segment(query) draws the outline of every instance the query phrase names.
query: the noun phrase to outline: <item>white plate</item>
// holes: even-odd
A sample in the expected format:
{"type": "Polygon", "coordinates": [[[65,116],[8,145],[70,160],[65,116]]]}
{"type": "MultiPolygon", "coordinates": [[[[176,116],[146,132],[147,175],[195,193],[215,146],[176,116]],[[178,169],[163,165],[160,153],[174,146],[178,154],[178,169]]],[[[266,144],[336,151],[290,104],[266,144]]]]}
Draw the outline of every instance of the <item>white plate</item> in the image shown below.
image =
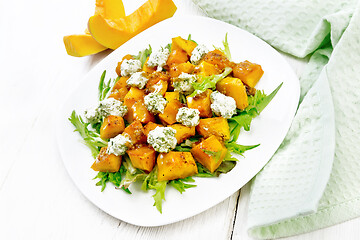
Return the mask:
{"type": "Polygon", "coordinates": [[[195,215],[221,202],[239,189],[261,170],[275,152],[283,140],[289,128],[297,107],[299,96],[299,82],[293,71],[279,53],[266,43],[253,35],[232,25],[209,18],[190,16],[192,17],[171,18],[160,23],[134,37],[104,59],[87,74],[79,86],[65,103],[58,116],[57,137],[61,155],[66,168],[76,185],[87,198],[104,211],[117,218],[132,224],[143,226],[158,226],[176,222],[195,215]],[[239,138],[239,143],[245,145],[261,144],[260,146],[245,153],[245,158],[241,158],[234,169],[227,174],[223,174],[218,178],[196,178],[197,187],[189,189],[182,194],[168,185],[163,206],[163,214],[159,213],[153,205],[152,190],[145,194],[138,185],[131,186],[132,195],[128,195],[124,191],[115,189],[110,182],[104,192],[100,191],[101,187],[95,186],[96,180],[92,180],[96,174],[90,167],[94,160],[91,155],[90,150],[80,142],[80,136],[73,132],[74,128],[68,120],[73,109],[80,113],[85,109],[97,103],[97,87],[102,71],[107,70],[106,80],[110,77],[116,77],[115,68],[117,64],[125,54],[137,54],[139,50],[151,45],[153,49],[171,42],[172,37],[181,36],[185,38],[190,34],[195,41],[207,45],[212,50],[212,45],[221,46],[226,32],[227,34],[233,61],[237,62],[248,60],[260,64],[265,72],[257,87],[269,93],[273,90],[282,82],[284,83],[277,95],[262,113],[253,121],[249,132],[242,131],[239,138]]]}

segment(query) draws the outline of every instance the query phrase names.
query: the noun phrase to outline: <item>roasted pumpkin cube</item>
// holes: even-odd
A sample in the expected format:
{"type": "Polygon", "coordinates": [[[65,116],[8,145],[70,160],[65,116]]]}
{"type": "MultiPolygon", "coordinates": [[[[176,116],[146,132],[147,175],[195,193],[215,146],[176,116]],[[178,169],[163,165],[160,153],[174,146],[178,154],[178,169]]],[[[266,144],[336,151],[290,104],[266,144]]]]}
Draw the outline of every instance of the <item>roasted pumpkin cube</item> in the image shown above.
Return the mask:
{"type": "Polygon", "coordinates": [[[119,116],[109,115],[111,116],[106,117],[103,122],[100,128],[100,137],[103,139],[109,139],[114,137],[123,132],[125,128],[125,126],[123,118],[119,116]]]}
{"type": "Polygon", "coordinates": [[[143,66],[143,69],[142,69],[145,73],[150,74],[155,72],[156,71],[155,67],[149,67],[147,64],[149,57],[148,57],[143,66]]]}
{"type": "Polygon", "coordinates": [[[189,59],[188,54],[182,49],[173,49],[170,53],[168,58],[167,61],[166,65],[171,66],[174,64],[179,64],[187,62],[189,59]]]}
{"type": "Polygon", "coordinates": [[[222,93],[233,98],[236,102],[236,105],[238,109],[244,110],[248,105],[248,100],[246,88],[240,79],[237,78],[227,77],[218,82],[216,86],[217,90],[222,93]]]}
{"type": "Polygon", "coordinates": [[[128,90],[126,81],[130,78],[128,77],[120,77],[113,87],[110,96],[109,94],[109,98],[113,98],[120,101],[124,101],[124,99],[129,90],[128,90]]]}
{"type": "Polygon", "coordinates": [[[178,145],[188,138],[194,136],[195,134],[195,127],[188,127],[181,124],[175,124],[168,126],[176,130],[175,137],[177,140],[178,145]]]}
{"type": "Polygon", "coordinates": [[[235,64],[228,59],[224,54],[224,53],[219,50],[216,49],[207,53],[204,57],[204,61],[214,65],[219,69],[221,70],[225,68],[226,67],[233,67],[235,64]]]}
{"type": "Polygon", "coordinates": [[[195,66],[189,62],[185,62],[177,65],[176,64],[171,66],[169,70],[170,77],[174,78],[178,77],[182,72],[191,74],[194,70],[195,66]]]}
{"type": "Polygon", "coordinates": [[[124,99],[124,104],[128,107],[128,111],[124,118],[130,123],[131,123],[136,120],[138,120],[142,123],[147,123],[151,121],[154,122],[155,118],[153,114],[152,114],[148,111],[144,102],[144,98],[145,94],[144,91],[134,87],[131,87],[129,91],[126,95],[124,99]]]}
{"type": "Polygon", "coordinates": [[[197,45],[196,43],[190,40],[186,40],[178,36],[179,37],[172,38],[172,51],[177,49],[181,49],[185,51],[190,57],[193,50],[194,50],[197,45]]]}
{"type": "Polygon", "coordinates": [[[163,125],[152,122],[147,123],[144,127],[144,133],[147,137],[149,133],[149,132],[153,130],[157,127],[160,126],[158,127],[163,127],[163,125]]]}
{"type": "Polygon", "coordinates": [[[175,100],[180,100],[180,97],[179,92],[175,91],[177,92],[166,92],[165,95],[165,99],[169,102],[175,100]]]}
{"type": "Polygon", "coordinates": [[[212,173],[219,167],[225,157],[227,150],[219,140],[213,135],[212,135],[193,147],[191,150],[191,152],[196,160],[202,164],[205,167],[212,173]]]}
{"type": "Polygon", "coordinates": [[[128,54],[129,55],[126,55],[123,57],[121,62],[118,62],[118,64],[115,70],[118,76],[121,76],[121,66],[122,62],[126,59],[127,60],[133,59],[132,55],[128,54]]]}
{"type": "Polygon", "coordinates": [[[165,105],[164,113],[161,113],[157,116],[159,116],[159,118],[164,125],[174,124],[176,121],[176,116],[178,111],[182,106],[181,102],[178,100],[174,100],[169,102],[168,102],[166,106],[165,105]]]}
{"type": "Polygon", "coordinates": [[[233,68],[233,73],[234,77],[241,79],[241,81],[247,85],[253,89],[262,76],[264,72],[262,69],[261,65],[255,64],[257,63],[252,63],[248,61],[245,61],[235,65],[233,68]]]}
{"type": "Polygon", "coordinates": [[[162,181],[186,178],[187,177],[192,176],[198,173],[197,166],[193,157],[190,152],[178,152],[170,151],[169,153],[165,153],[159,154],[157,159],[158,173],[158,181],[162,181]]]}
{"type": "Polygon", "coordinates": [[[199,123],[196,127],[196,131],[201,135],[206,138],[211,136],[213,135],[220,139],[220,140],[225,141],[230,139],[230,132],[228,123],[226,119],[222,117],[216,117],[212,118],[208,118],[200,119],[199,123]]]}
{"type": "Polygon", "coordinates": [[[155,164],[156,156],[156,151],[152,148],[146,145],[142,145],[130,150],[125,151],[128,155],[130,159],[133,166],[142,170],[149,172],[151,172],[155,164]]]}
{"type": "Polygon", "coordinates": [[[127,136],[130,138],[131,142],[133,145],[143,143],[145,143],[147,138],[146,139],[146,135],[144,133],[144,129],[140,121],[138,120],[133,121],[130,125],[126,127],[123,133],[123,135],[127,136]]]}
{"type": "Polygon", "coordinates": [[[210,117],[212,116],[211,103],[210,96],[212,92],[210,89],[207,89],[206,91],[193,97],[188,96],[187,99],[187,105],[189,108],[198,109],[200,112],[200,117],[210,117]]]}
{"type": "Polygon", "coordinates": [[[221,70],[219,69],[214,65],[205,61],[203,61],[196,67],[195,68],[194,72],[199,75],[204,76],[209,76],[219,74],[221,73],[221,70]]]}
{"type": "Polygon", "coordinates": [[[122,156],[117,156],[113,154],[110,154],[110,155],[106,153],[107,149],[107,147],[102,147],[95,161],[92,165],[91,168],[96,171],[105,172],[118,172],[120,168],[122,160],[122,156]]]}
{"type": "Polygon", "coordinates": [[[149,83],[146,86],[148,92],[157,92],[163,95],[164,96],[168,88],[168,81],[160,80],[158,80],[158,81],[154,83],[154,82],[149,83]]]}

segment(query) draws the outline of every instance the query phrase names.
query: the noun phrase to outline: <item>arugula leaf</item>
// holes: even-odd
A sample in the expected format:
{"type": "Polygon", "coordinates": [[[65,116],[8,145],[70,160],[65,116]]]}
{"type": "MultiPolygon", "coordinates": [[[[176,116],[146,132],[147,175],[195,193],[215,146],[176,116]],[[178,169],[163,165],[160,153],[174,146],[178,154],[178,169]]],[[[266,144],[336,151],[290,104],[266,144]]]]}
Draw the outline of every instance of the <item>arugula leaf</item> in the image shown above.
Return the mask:
{"type": "Polygon", "coordinates": [[[231,55],[229,46],[227,38],[228,33],[226,33],[225,38],[222,42],[224,47],[222,50],[222,48],[218,48],[214,46],[215,49],[219,50],[224,53],[229,60],[231,60],[231,55]]]}
{"type": "Polygon", "coordinates": [[[184,152],[190,152],[191,151],[191,147],[186,146],[184,147],[180,145],[177,145],[174,149],[175,151],[184,152]]]}
{"type": "MultiPolygon", "coordinates": [[[[126,171],[122,164],[118,172],[113,173],[105,172],[98,172],[97,177],[96,175],[94,179],[98,178],[101,180],[95,184],[97,185],[95,186],[102,186],[101,191],[105,191],[104,190],[106,187],[107,182],[111,182],[112,183],[118,188],[120,187],[121,179],[122,181],[122,176],[126,171]]],[[[120,188],[124,190],[124,191],[130,194],[131,194],[131,192],[123,187],[120,188]]]]}
{"type": "Polygon", "coordinates": [[[106,83],[105,81],[106,69],[102,74],[100,80],[98,88],[99,94],[98,92],[99,97],[99,101],[101,101],[105,99],[108,93],[117,81],[119,78],[119,77],[115,79],[109,79],[106,83]]]}
{"type": "Polygon", "coordinates": [[[258,90],[256,92],[254,96],[249,96],[248,98],[249,106],[244,110],[240,112],[235,116],[231,117],[233,118],[228,119],[228,122],[234,121],[239,125],[237,126],[233,126],[233,132],[235,128],[239,128],[234,131],[239,132],[241,127],[243,127],[245,131],[249,131],[250,129],[250,125],[252,121],[252,119],[259,115],[262,110],[266,107],[275,96],[281,87],[283,83],[281,83],[271,94],[267,95],[262,91],[258,90]]]}
{"type": "Polygon", "coordinates": [[[208,77],[201,76],[202,80],[203,81],[191,83],[195,91],[189,96],[192,97],[193,97],[207,90],[208,89],[215,89],[216,87],[216,83],[221,80],[223,79],[232,72],[232,68],[228,67],[226,67],[223,72],[223,73],[216,75],[206,76],[208,77]]]}
{"type": "Polygon", "coordinates": [[[90,123],[86,123],[82,120],[81,116],[76,114],[75,109],[68,120],[75,126],[75,131],[79,132],[79,133],[83,139],[85,145],[89,147],[91,151],[94,158],[99,154],[99,148],[107,146],[107,142],[103,141],[98,133],[94,131],[89,131],[88,127],[90,123]]]}
{"type": "Polygon", "coordinates": [[[138,55],[133,55],[133,58],[137,60],[141,60],[140,61],[142,65],[141,66],[143,67],[147,59],[150,55],[152,52],[152,48],[150,44],[149,47],[150,48],[147,48],[141,51],[139,51],[138,55]]]}
{"type": "Polygon", "coordinates": [[[191,149],[194,143],[198,142],[202,137],[201,135],[196,135],[192,137],[189,137],[191,138],[185,140],[185,142],[181,143],[182,144],[176,146],[174,150],[176,151],[189,152],[190,152],[191,149]]]}
{"type": "Polygon", "coordinates": [[[238,160],[238,159],[233,157],[230,151],[227,151],[227,152],[223,160],[224,161],[233,161],[237,162],[238,160]]]}
{"type": "Polygon", "coordinates": [[[195,182],[195,180],[191,177],[187,177],[183,179],[170,180],[170,184],[182,194],[186,189],[195,187],[198,185],[188,184],[184,182],[195,182]]]}
{"type": "Polygon", "coordinates": [[[226,144],[225,142],[225,147],[229,150],[227,151],[233,152],[235,153],[243,156],[243,154],[245,151],[253,149],[259,146],[261,144],[246,146],[238,144],[235,142],[227,142],[226,144]]]}
{"type": "Polygon", "coordinates": [[[191,41],[197,44],[197,42],[191,39],[191,34],[189,34],[187,40],[191,41]]]}
{"type": "Polygon", "coordinates": [[[162,201],[165,200],[165,192],[166,186],[168,181],[159,181],[157,180],[158,170],[156,165],[153,169],[145,178],[142,185],[142,190],[147,191],[148,189],[152,189],[156,190],[155,194],[153,196],[154,200],[154,204],[160,213],[162,213],[162,201]]]}

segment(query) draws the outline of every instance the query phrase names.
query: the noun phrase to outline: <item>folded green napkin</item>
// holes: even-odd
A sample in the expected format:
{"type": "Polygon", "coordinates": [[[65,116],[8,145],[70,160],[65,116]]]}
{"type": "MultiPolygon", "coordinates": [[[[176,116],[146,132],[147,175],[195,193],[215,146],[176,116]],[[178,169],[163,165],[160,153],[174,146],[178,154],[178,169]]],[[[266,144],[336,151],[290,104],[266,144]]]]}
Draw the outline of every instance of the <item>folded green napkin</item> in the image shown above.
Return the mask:
{"type": "Polygon", "coordinates": [[[277,49],[301,58],[310,56],[309,64],[300,80],[301,90],[300,104],[292,125],[283,143],[269,162],[253,181],[248,212],[248,232],[252,237],[263,239],[282,237],[303,233],[335,224],[356,217],[360,216],[360,153],[360,139],[357,135],[360,131],[360,96],[358,92],[360,88],[360,1],[317,0],[307,0],[300,1],[276,0],[192,0],[210,16],[234,24],[260,37],[277,49]]]}

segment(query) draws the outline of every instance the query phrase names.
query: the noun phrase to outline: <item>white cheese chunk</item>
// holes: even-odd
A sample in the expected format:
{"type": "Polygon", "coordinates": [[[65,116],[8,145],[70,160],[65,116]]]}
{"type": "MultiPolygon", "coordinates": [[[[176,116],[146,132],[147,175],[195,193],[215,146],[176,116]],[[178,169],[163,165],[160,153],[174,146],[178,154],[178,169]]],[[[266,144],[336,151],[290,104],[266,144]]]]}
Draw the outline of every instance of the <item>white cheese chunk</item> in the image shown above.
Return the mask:
{"type": "Polygon", "coordinates": [[[166,105],[167,103],[166,99],[162,96],[162,94],[155,92],[151,93],[150,93],[144,97],[144,101],[147,109],[152,113],[156,114],[159,113],[163,113],[166,105]]]}
{"type": "Polygon", "coordinates": [[[135,72],[137,73],[133,73],[130,78],[126,81],[127,85],[134,87],[136,87],[140,89],[143,89],[148,81],[149,80],[146,76],[144,72],[135,72]]]}
{"type": "Polygon", "coordinates": [[[186,93],[190,93],[194,91],[192,84],[197,81],[197,76],[193,74],[184,73],[183,71],[173,82],[174,91],[177,91],[186,93]]]}
{"type": "Polygon", "coordinates": [[[175,137],[176,130],[170,127],[156,127],[154,130],[150,131],[148,135],[147,142],[158,152],[168,152],[176,147],[177,141],[175,137]]]}
{"type": "Polygon", "coordinates": [[[204,45],[200,44],[202,45],[197,45],[193,51],[192,51],[191,55],[190,60],[192,64],[197,65],[199,64],[201,60],[208,51],[208,50],[205,45],[204,45]]]}
{"type": "Polygon", "coordinates": [[[183,107],[179,109],[177,114],[176,116],[176,120],[186,126],[190,127],[197,126],[199,123],[200,117],[200,113],[198,109],[194,109],[185,107],[183,107]]]}
{"type": "Polygon", "coordinates": [[[162,71],[162,68],[165,66],[170,53],[169,49],[161,47],[161,48],[156,51],[152,52],[148,59],[147,64],[150,67],[157,67],[157,71],[162,71]]]}
{"type": "Polygon", "coordinates": [[[131,60],[124,59],[122,63],[120,68],[121,70],[121,76],[130,76],[136,72],[140,71],[142,69],[142,65],[141,61],[137,60],[135,60],[129,59],[131,60]]]}
{"type": "Polygon", "coordinates": [[[212,103],[211,104],[211,109],[217,116],[221,116],[225,118],[231,118],[235,113],[236,115],[236,104],[235,100],[231,97],[225,95],[217,91],[216,91],[212,93],[211,92],[210,98],[212,103]]]}
{"type": "Polygon", "coordinates": [[[117,156],[124,155],[128,147],[131,143],[131,140],[126,136],[120,134],[115,137],[110,139],[108,143],[108,145],[106,153],[109,154],[113,154],[117,156]]]}
{"type": "Polygon", "coordinates": [[[123,117],[127,112],[127,107],[122,102],[117,100],[113,98],[107,98],[100,102],[99,105],[98,110],[102,117],[106,117],[110,115],[118,116],[123,117]]]}

